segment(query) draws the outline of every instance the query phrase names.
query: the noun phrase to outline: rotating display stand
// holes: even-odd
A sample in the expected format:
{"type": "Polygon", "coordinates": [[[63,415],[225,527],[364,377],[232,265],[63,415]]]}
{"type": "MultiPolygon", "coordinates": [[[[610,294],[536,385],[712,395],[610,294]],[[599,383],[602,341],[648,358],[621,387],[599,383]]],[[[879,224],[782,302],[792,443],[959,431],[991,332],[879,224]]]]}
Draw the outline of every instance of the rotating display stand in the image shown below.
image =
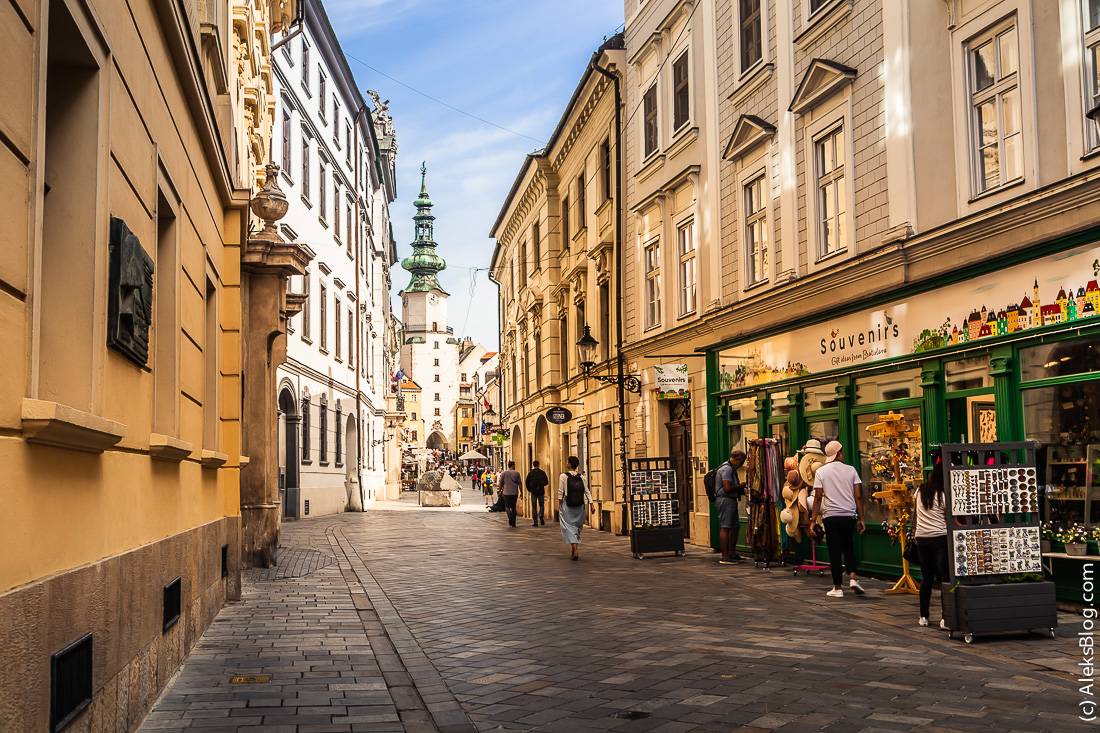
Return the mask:
{"type": "Polygon", "coordinates": [[[1014,576],[1042,572],[1038,506],[1038,485],[1035,458],[1036,443],[953,444],[941,446],[949,543],[948,552],[950,582],[942,585],[943,618],[952,635],[961,631],[967,644],[972,642],[975,634],[1043,629],[1053,637],[1058,618],[1053,582],[1005,582],[1014,576]]]}
{"type": "Polygon", "coordinates": [[[632,459],[628,461],[628,483],[627,496],[631,520],[631,552],[635,558],[642,559],[646,553],[673,552],[678,556],[683,556],[685,550],[683,529],[680,519],[675,457],[632,459]]]}

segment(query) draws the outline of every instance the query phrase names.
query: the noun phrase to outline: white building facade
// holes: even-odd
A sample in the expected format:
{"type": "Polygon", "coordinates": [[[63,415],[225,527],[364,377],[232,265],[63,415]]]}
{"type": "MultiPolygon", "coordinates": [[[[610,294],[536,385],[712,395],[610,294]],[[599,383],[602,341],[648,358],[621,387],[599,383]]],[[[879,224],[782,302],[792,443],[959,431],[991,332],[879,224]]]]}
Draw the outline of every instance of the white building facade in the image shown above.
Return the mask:
{"type": "Polygon", "coordinates": [[[290,207],[281,224],[284,237],[307,245],[316,256],[303,277],[292,277],[291,290],[300,294],[302,312],[290,320],[286,363],[279,368],[280,475],[283,518],[303,518],[365,508],[385,491],[384,450],[386,407],[391,358],[385,344],[390,321],[390,268],[397,258],[389,223],[389,205],[395,198],[395,138],[386,103],[372,92],[374,110],[362,97],[322,6],[315,0],[306,0],[304,30],[274,53],[277,108],[272,145],[290,207]]]}

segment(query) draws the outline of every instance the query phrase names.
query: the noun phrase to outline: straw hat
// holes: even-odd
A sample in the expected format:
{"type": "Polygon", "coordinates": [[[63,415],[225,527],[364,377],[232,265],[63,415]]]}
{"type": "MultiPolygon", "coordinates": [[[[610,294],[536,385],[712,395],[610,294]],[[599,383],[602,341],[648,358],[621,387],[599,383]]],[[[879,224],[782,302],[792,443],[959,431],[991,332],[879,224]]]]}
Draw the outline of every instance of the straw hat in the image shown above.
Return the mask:
{"type": "Polygon", "coordinates": [[[804,481],[808,486],[812,486],[814,482],[814,477],[818,468],[826,464],[826,457],[818,448],[818,452],[805,452],[799,463],[798,471],[804,481]]]}
{"type": "Polygon", "coordinates": [[[820,455],[825,455],[825,454],[821,447],[820,441],[816,439],[809,439],[800,452],[804,454],[809,453],[820,455]]]}

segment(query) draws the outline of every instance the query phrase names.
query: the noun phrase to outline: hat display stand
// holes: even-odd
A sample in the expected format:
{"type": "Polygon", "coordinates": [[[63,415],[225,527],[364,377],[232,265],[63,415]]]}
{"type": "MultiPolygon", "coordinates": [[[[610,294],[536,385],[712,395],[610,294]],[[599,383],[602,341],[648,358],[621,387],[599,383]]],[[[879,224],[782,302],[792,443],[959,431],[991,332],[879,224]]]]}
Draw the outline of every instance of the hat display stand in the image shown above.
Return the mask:
{"type": "Polygon", "coordinates": [[[898,451],[902,443],[912,441],[921,442],[920,427],[910,428],[903,415],[891,411],[887,414],[878,416],[879,422],[868,426],[867,432],[886,446],[889,452],[889,463],[892,469],[893,483],[884,484],[880,491],[875,492],[872,496],[883,501],[889,513],[898,518],[898,539],[902,556],[903,575],[892,588],[885,590],[885,594],[918,594],[918,585],[911,575],[909,565],[904,556],[907,529],[902,517],[913,511],[912,490],[900,481],[902,475],[899,464],[898,451]]]}

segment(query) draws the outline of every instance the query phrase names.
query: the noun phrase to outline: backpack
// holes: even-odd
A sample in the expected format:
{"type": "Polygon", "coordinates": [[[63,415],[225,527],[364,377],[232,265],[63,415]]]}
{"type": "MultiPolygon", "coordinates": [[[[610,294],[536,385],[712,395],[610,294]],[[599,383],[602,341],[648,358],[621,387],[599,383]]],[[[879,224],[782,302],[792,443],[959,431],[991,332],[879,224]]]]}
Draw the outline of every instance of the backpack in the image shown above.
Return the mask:
{"type": "Polygon", "coordinates": [[[715,468],[706,473],[703,478],[704,489],[709,501],[714,502],[716,499],[716,478],[717,468],[715,468]]]}
{"type": "Polygon", "coordinates": [[[585,490],[583,480],[579,474],[568,474],[567,478],[565,500],[566,505],[572,508],[582,507],[585,502],[585,490]]]}

